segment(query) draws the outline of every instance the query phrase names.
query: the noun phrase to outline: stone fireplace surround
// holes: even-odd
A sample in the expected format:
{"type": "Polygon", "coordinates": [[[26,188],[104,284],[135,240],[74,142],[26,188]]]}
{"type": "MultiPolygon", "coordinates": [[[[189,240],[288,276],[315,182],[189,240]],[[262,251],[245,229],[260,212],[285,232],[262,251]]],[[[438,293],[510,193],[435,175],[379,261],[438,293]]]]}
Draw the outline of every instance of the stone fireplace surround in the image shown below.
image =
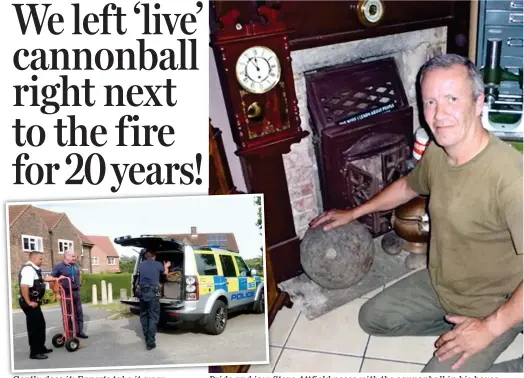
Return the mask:
{"type": "Polygon", "coordinates": [[[284,156],[284,163],[295,227],[298,237],[301,239],[308,227],[310,220],[320,213],[323,208],[316,157],[312,141],[312,128],[307,103],[305,73],[313,70],[350,62],[361,58],[363,62],[394,56],[409,103],[413,107],[414,113],[413,125],[414,131],[420,127],[418,111],[416,100],[416,77],[419,69],[424,62],[430,58],[446,51],[447,27],[438,27],[429,29],[361,40],[295,51],[291,53],[295,85],[300,113],[302,129],[309,131],[310,135],[299,143],[292,146],[291,152],[284,156]]]}

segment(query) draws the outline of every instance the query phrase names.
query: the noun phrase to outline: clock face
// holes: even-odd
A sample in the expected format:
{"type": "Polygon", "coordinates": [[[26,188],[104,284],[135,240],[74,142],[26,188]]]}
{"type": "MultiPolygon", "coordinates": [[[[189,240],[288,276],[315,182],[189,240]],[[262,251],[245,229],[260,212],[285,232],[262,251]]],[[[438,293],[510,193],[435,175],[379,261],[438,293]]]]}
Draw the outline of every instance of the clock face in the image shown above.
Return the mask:
{"type": "Polygon", "coordinates": [[[245,50],[238,59],[236,65],[236,72],[237,80],[244,89],[249,92],[259,94],[265,93],[273,89],[280,79],[281,75],[281,67],[277,55],[269,48],[261,46],[254,46],[245,50]]]}

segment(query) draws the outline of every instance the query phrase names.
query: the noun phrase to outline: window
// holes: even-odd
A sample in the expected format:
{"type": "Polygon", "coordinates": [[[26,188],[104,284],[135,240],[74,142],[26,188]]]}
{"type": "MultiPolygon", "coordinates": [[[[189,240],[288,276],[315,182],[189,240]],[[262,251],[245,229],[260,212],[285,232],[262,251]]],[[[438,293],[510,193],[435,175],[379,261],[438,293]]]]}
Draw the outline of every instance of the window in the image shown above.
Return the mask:
{"type": "Polygon", "coordinates": [[[221,247],[226,248],[228,247],[228,243],[227,236],[224,234],[211,234],[207,236],[207,239],[208,245],[217,245],[221,247]]]}
{"type": "Polygon", "coordinates": [[[214,254],[195,253],[195,257],[197,268],[198,273],[205,276],[210,275],[218,275],[218,271],[216,262],[214,254]]]}
{"type": "Polygon", "coordinates": [[[251,275],[250,269],[249,268],[245,263],[241,257],[237,256],[235,256],[235,258],[239,272],[240,277],[250,277],[251,275]]]}
{"type": "Polygon", "coordinates": [[[99,265],[99,261],[98,257],[92,257],[92,265],[99,265]]]}
{"type": "Polygon", "coordinates": [[[83,246],[81,252],[81,256],[85,256],[84,255],[87,250],[87,248],[83,246]]]}
{"type": "Polygon", "coordinates": [[[107,264],[110,265],[115,265],[115,257],[107,257],[107,264]]]}
{"type": "Polygon", "coordinates": [[[73,241],[60,239],[58,241],[58,253],[60,254],[64,254],[64,252],[69,251],[69,250],[74,251],[74,246],[73,241]]]}
{"type": "Polygon", "coordinates": [[[236,271],[232,257],[227,255],[220,255],[221,264],[222,264],[223,273],[225,277],[237,277],[236,271]]]}
{"type": "Polygon", "coordinates": [[[29,252],[34,251],[43,252],[43,244],[42,237],[26,235],[22,235],[22,247],[23,251],[25,251],[29,252]]]}

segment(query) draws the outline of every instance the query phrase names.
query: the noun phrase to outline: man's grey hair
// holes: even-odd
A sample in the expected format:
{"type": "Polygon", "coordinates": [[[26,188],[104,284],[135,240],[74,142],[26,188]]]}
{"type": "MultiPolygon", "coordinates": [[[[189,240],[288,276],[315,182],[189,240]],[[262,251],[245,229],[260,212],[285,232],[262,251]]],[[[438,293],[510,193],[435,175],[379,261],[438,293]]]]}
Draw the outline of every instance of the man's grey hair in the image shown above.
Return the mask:
{"type": "Polygon", "coordinates": [[[75,254],[75,251],[73,250],[67,250],[64,252],[64,256],[68,255],[75,254]]]}
{"type": "Polygon", "coordinates": [[[464,66],[467,70],[469,79],[472,85],[473,93],[473,99],[477,100],[480,95],[484,92],[484,83],[482,75],[476,66],[468,59],[459,55],[453,54],[445,54],[436,56],[429,60],[421,67],[419,83],[422,84],[425,73],[429,72],[435,69],[442,68],[450,68],[455,65],[464,66]]]}

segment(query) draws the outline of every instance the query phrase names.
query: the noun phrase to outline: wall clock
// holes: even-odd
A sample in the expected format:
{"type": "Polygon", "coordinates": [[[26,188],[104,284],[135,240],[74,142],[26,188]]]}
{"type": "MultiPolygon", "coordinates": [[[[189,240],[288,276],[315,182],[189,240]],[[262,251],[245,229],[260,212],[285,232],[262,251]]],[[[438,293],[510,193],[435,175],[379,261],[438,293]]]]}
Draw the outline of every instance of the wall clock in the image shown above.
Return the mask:
{"type": "Polygon", "coordinates": [[[301,130],[299,112],[291,63],[290,49],[288,44],[289,34],[293,31],[276,21],[274,16],[269,23],[249,23],[242,26],[235,17],[235,11],[221,18],[228,21],[221,29],[212,34],[212,42],[225,98],[230,106],[229,117],[232,125],[233,137],[239,149],[237,155],[259,154],[264,150],[277,148],[280,152],[289,151],[290,144],[300,141],[308,133],[301,130]]]}
{"type": "Polygon", "coordinates": [[[236,63],[236,77],[241,86],[248,92],[258,94],[262,94],[270,91],[277,85],[281,77],[281,67],[278,57],[274,51],[267,47],[263,46],[254,46],[248,48],[241,54],[236,63]]]}

